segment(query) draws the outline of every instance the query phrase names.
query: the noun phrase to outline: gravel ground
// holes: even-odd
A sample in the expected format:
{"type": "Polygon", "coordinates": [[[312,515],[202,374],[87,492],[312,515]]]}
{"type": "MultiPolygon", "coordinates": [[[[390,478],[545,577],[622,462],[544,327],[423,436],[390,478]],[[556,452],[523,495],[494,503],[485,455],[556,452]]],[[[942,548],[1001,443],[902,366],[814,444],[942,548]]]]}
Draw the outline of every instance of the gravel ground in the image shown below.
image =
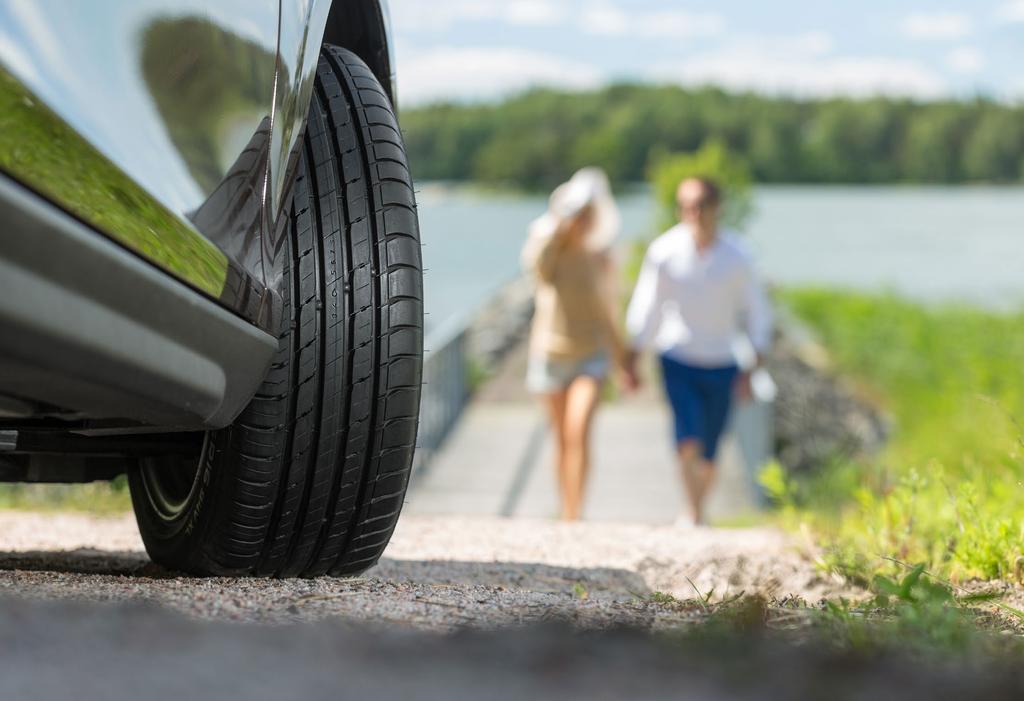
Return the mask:
{"type": "MultiPolygon", "coordinates": [[[[960,659],[933,664],[892,654],[868,656],[838,652],[811,643],[785,644],[754,629],[746,637],[686,636],[689,624],[707,615],[693,599],[693,585],[717,599],[745,592],[774,597],[797,595],[808,599],[850,592],[822,577],[786,536],[773,530],[680,530],[669,528],[478,519],[404,518],[383,562],[361,579],[243,580],[180,577],[150,564],[130,519],[0,512],[0,699],[157,700],[189,697],[229,699],[351,698],[396,699],[673,699],[712,701],[771,699],[869,701],[1024,697],[1024,678],[1018,665],[987,659],[960,659]]],[[[786,617],[799,614],[781,605],[768,610],[769,623],[786,617]]]]}
{"type": "Polygon", "coordinates": [[[148,562],[131,516],[103,519],[74,515],[0,514],[0,593],[26,598],[153,602],[201,619],[272,622],[337,618],[377,625],[444,631],[467,627],[488,629],[535,621],[568,620],[586,628],[627,625],[658,629],[670,628],[699,617],[704,609],[651,595],[667,593],[680,600],[696,598],[696,590],[715,599],[758,593],[768,598],[801,597],[810,601],[846,592],[840,583],[824,578],[783,533],[768,529],[682,529],[646,526],[464,518],[403,518],[381,563],[360,579],[270,580],[180,577],[148,562]]]}

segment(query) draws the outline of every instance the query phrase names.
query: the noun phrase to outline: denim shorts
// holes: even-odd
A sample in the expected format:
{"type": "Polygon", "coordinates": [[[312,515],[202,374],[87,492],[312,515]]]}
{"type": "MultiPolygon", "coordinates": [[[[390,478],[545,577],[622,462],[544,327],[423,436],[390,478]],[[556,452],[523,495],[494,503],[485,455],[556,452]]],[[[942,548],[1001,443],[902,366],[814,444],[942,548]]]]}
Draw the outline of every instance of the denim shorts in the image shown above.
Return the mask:
{"type": "Polygon", "coordinates": [[[674,418],[674,435],[676,446],[687,440],[696,440],[701,443],[704,458],[709,461],[714,460],[721,435],[725,427],[732,403],[733,387],[738,371],[735,365],[712,368],[692,366],[662,355],[661,360],[666,394],[671,405],[674,418]]]}
{"type": "Polygon", "coordinates": [[[563,390],[577,378],[583,376],[602,380],[608,375],[610,364],[609,355],[603,351],[582,360],[553,358],[541,356],[531,356],[528,363],[527,380],[527,388],[533,393],[547,394],[563,390]]]}

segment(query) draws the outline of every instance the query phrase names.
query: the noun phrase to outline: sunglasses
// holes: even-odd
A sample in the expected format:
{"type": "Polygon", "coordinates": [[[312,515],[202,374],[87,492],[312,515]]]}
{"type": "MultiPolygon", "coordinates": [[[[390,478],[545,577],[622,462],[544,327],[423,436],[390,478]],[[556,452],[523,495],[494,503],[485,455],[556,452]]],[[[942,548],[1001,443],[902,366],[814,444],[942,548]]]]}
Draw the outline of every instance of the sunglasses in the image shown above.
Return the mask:
{"type": "Polygon", "coordinates": [[[715,202],[707,197],[690,202],[686,202],[684,201],[678,202],[678,207],[684,211],[705,211],[714,207],[715,202]]]}

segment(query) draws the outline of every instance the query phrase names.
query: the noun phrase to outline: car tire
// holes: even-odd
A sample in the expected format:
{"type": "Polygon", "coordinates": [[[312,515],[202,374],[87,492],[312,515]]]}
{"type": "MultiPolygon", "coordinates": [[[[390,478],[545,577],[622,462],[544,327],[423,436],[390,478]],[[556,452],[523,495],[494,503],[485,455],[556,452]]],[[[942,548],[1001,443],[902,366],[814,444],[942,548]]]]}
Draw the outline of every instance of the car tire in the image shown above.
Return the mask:
{"type": "Polygon", "coordinates": [[[284,238],[284,312],[278,352],[260,391],[231,426],[205,435],[200,457],[183,466],[180,458],[146,459],[128,477],[140,534],[153,561],[166,567],[202,575],[318,576],[358,574],[377,562],[391,536],[404,501],[416,439],[422,366],[422,266],[414,193],[398,124],[386,93],[370,70],[353,52],[326,45],[321,52],[284,238]]]}

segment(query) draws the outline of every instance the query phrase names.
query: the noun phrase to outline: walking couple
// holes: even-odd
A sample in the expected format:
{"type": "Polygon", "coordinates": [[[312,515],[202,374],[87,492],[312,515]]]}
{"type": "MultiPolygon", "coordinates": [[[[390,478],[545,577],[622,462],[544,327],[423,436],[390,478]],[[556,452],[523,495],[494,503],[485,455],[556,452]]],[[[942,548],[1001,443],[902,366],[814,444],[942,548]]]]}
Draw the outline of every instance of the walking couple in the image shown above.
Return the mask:
{"type": "Polygon", "coordinates": [[[527,387],[544,398],[556,441],[555,458],[564,520],[578,520],[590,463],[590,431],[604,381],[613,367],[626,391],[639,387],[638,354],[650,349],[659,355],[665,392],[674,417],[674,449],[678,457],[690,511],[683,518],[700,525],[704,520],[704,503],[714,479],[717,447],[735,394],[749,396],[749,367],[740,372],[734,352],[737,339],[745,336],[756,352],[755,366],[771,338],[771,312],[750,257],[733,234],[719,226],[721,195],[718,185],[707,178],[687,178],[677,190],[679,222],[649,246],[626,315],[626,334],[621,331],[611,247],[620,226],[619,216],[604,172],[586,167],[552,193],[547,212],[532,223],[523,253],[523,264],[536,278],[535,313],[531,334],[527,387]]]}

